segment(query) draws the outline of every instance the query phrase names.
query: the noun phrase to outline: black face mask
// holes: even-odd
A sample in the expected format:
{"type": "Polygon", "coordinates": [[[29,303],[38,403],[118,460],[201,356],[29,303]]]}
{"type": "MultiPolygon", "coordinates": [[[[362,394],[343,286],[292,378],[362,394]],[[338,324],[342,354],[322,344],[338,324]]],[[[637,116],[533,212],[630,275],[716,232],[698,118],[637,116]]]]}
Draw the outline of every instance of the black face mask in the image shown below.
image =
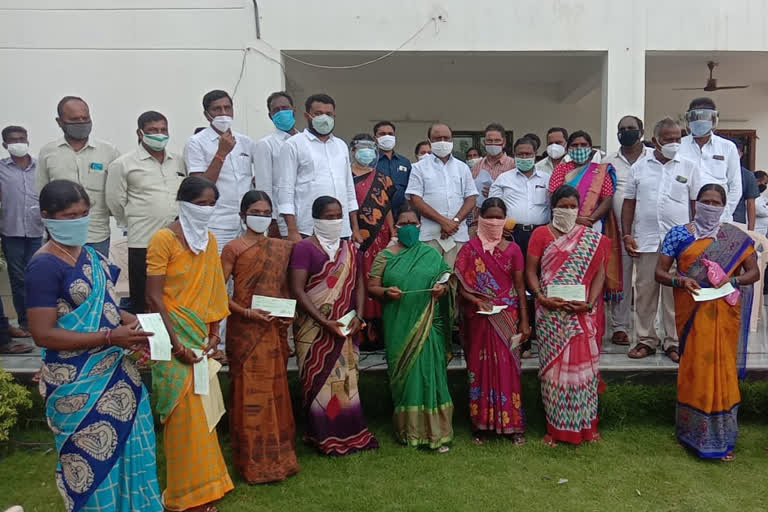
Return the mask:
{"type": "Polygon", "coordinates": [[[761,185],[758,185],[759,192],[761,193],[765,192],[765,191],[768,187],[768,185],[764,184],[759,184],[761,185]]]}
{"type": "Polygon", "coordinates": [[[638,129],[635,130],[627,130],[618,132],[618,139],[621,145],[625,147],[633,146],[640,138],[642,132],[638,129]]]}

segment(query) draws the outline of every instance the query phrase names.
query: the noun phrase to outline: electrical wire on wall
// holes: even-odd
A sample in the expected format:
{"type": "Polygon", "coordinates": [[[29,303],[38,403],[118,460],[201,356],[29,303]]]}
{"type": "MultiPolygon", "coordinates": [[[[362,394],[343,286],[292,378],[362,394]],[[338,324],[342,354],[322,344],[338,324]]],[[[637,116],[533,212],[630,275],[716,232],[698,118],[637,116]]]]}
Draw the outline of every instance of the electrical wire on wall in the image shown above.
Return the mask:
{"type": "MultiPolygon", "coordinates": [[[[401,44],[397,47],[373,59],[350,65],[332,66],[314,63],[300,59],[275,48],[267,42],[260,38],[260,27],[257,20],[256,24],[257,32],[260,41],[276,52],[279,52],[282,57],[306,66],[319,69],[332,70],[344,70],[357,69],[377,63],[386,59],[392,56],[401,50],[418,36],[429,26],[433,23],[435,30],[435,34],[439,34],[439,23],[446,21],[442,15],[432,17],[428,20],[416,31],[401,44]]],[[[278,64],[282,70],[285,78],[287,81],[287,73],[283,62],[255,47],[249,46],[243,50],[240,72],[234,87],[232,97],[236,95],[245,71],[248,52],[253,51],[278,64]]]]}

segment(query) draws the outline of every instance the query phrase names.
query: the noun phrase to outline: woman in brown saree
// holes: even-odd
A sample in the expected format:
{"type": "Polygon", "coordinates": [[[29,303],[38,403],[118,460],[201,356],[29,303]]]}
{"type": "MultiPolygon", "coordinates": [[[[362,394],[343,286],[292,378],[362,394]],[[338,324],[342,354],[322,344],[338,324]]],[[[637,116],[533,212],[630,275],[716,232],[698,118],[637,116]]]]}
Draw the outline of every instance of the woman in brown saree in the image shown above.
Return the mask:
{"type": "Polygon", "coordinates": [[[265,236],[272,219],[272,204],[268,195],[262,191],[250,191],[242,198],[240,215],[247,227],[245,234],[225,245],[221,257],[225,280],[231,275],[234,281],[234,295],[229,301],[231,315],[228,321],[226,346],[230,369],[231,383],[230,430],[234,464],[244,479],[250,483],[264,483],[282,480],[300,471],[295,452],[295,427],[287,379],[286,364],[289,354],[287,339],[287,329],[292,319],[277,318],[262,310],[250,308],[253,294],[285,299],[289,297],[287,271],[293,243],[265,236]]]}

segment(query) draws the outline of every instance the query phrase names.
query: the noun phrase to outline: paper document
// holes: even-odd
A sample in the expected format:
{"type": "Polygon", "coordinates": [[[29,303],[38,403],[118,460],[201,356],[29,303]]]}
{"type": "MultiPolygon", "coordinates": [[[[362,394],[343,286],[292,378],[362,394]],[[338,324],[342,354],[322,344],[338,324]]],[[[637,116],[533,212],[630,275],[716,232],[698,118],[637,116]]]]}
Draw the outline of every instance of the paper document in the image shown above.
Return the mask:
{"type": "Polygon", "coordinates": [[[138,314],[137,318],[140,324],[142,330],[154,333],[154,335],[149,337],[150,359],[156,361],[171,361],[172,346],[171,341],[160,313],[151,313],[149,314],[138,314]]]}
{"type": "Polygon", "coordinates": [[[346,336],[351,332],[350,325],[352,321],[356,316],[356,311],[352,310],[338,320],[338,321],[345,325],[340,328],[341,332],[346,336]]]}
{"type": "Polygon", "coordinates": [[[286,299],[257,295],[252,296],[251,308],[267,311],[271,316],[285,318],[294,318],[295,314],[296,301],[293,299],[286,299]]]}
{"type": "Polygon", "coordinates": [[[510,349],[513,349],[519,346],[521,342],[522,336],[522,334],[515,334],[517,335],[513,335],[510,339],[510,349]]]}
{"type": "Polygon", "coordinates": [[[697,290],[693,297],[696,302],[708,301],[718,299],[726,296],[735,291],[734,287],[729,282],[719,288],[704,288],[697,290]]]}
{"type": "Polygon", "coordinates": [[[213,431],[219,421],[225,412],[225,406],[217,374],[222,366],[219,362],[212,358],[208,360],[209,386],[209,394],[201,397],[201,402],[206,418],[209,432],[213,431]]]}
{"type": "Polygon", "coordinates": [[[487,315],[494,315],[499,313],[504,310],[509,306],[505,305],[494,305],[491,311],[487,311],[479,310],[477,312],[478,314],[487,315]]]}
{"type": "Polygon", "coordinates": [[[547,297],[552,298],[556,297],[568,301],[586,301],[586,293],[584,285],[549,285],[547,288],[547,297]]]}
{"type": "Polygon", "coordinates": [[[192,350],[198,358],[202,356],[202,360],[194,364],[193,368],[194,384],[194,393],[200,395],[209,395],[209,370],[207,356],[203,355],[203,349],[192,349],[192,350]]]}
{"type": "Polygon", "coordinates": [[[444,239],[438,237],[437,242],[443,250],[444,252],[448,252],[453,249],[456,245],[455,239],[451,236],[444,239]]]}

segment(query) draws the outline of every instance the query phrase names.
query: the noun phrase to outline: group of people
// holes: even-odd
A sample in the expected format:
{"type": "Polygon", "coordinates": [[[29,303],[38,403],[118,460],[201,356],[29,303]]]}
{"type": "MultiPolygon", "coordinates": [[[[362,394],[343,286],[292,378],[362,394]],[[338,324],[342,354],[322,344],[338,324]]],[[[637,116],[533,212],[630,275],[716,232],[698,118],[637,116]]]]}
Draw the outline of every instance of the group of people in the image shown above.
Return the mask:
{"type": "Polygon", "coordinates": [[[672,361],[679,361],[677,420],[678,440],[702,457],[732,460],[737,436],[738,378],[743,375],[753,285],[760,277],[751,237],[730,221],[743,193],[737,146],[713,133],[719,116],[711,99],[694,99],[686,115],[688,136],[671,117],[655,123],[650,149],[643,144],[644,127],[636,116],[623,117],[618,126],[619,151],[604,157],[586,132],[549,129],[545,158],[539,160],[536,138],[520,137],[506,155],[506,130],[495,122],[484,130],[485,154],[471,166],[454,156],[452,130],[444,122],[431,125],[413,163],[396,152],[395,124],[383,121],[346,143],[334,135],[335,101],[325,94],[311,95],[304,104],[305,131],[297,131],[293,99],[285,92],[272,93],[266,103],[276,131],[256,142],[231,130],[234,104],[226,91],[211,91],[202,100],[208,125],[188,140],[183,157],[166,151],[169,123],[163,114],[148,111],[138,118],[137,149],[120,156],[114,146],[91,138],[88,105],[78,97],[64,97],[57,108],[64,138],[44,146],[37,161],[28,155],[26,129],[11,126],[2,132],[11,159],[2,163],[24,187],[9,198],[2,180],[3,215],[21,201],[38,203],[36,240],[22,260],[21,325],[44,351],[40,385],[59,456],[55,479],[68,509],[215,510],[214,502],[234,487],[220,449],[209,401],[195,392],[193,364],[224,346],[231,376],[229,415],[233,463],[247,483],[277,482],[299,472],[286,364],[295,352],[306,425],[303,439],[325,455],[342,455],[379,447],[367,427],[358,390],[358,362],[361,344],[384,345],[392,398],[394,435],[401,444],[446,452],[453,438],[453,398],[448,387],[447,370],[457,326],[467,362],[469,411],[475,444],[494,434],[524,444],[525,417],[521,396],[521,360],[528,339],[537,337],[542,399],[546,415],[545,444],[599,441],[600,344],[610,325],[613,343],[628,345],[633,286],[637,339],[628,356],[645,358],[661,346],[672,361]],[[130,308],[122,309],[114,287],[120,271],[108,259],[110,214],[128,231],[130,308]],[[172,361],[147,361],[148,333],[139,328],[135,313],[158,312],[171,339],[172,361]],[[151,366],[156,417],[162,422],[167,478],[162,497],[157,484],[152,410],[136,366],[151,366]],[[296,300],[296,318],[279,318],[251,305],[255,295],[296,300]],[[726,286],[734,291],[697,302],[696,295],[726,286]],[[660,301],[664,332],[660,337],[654,326],[660,301]],[[49,237],[41,247],[43,226],[49,237]]]}

